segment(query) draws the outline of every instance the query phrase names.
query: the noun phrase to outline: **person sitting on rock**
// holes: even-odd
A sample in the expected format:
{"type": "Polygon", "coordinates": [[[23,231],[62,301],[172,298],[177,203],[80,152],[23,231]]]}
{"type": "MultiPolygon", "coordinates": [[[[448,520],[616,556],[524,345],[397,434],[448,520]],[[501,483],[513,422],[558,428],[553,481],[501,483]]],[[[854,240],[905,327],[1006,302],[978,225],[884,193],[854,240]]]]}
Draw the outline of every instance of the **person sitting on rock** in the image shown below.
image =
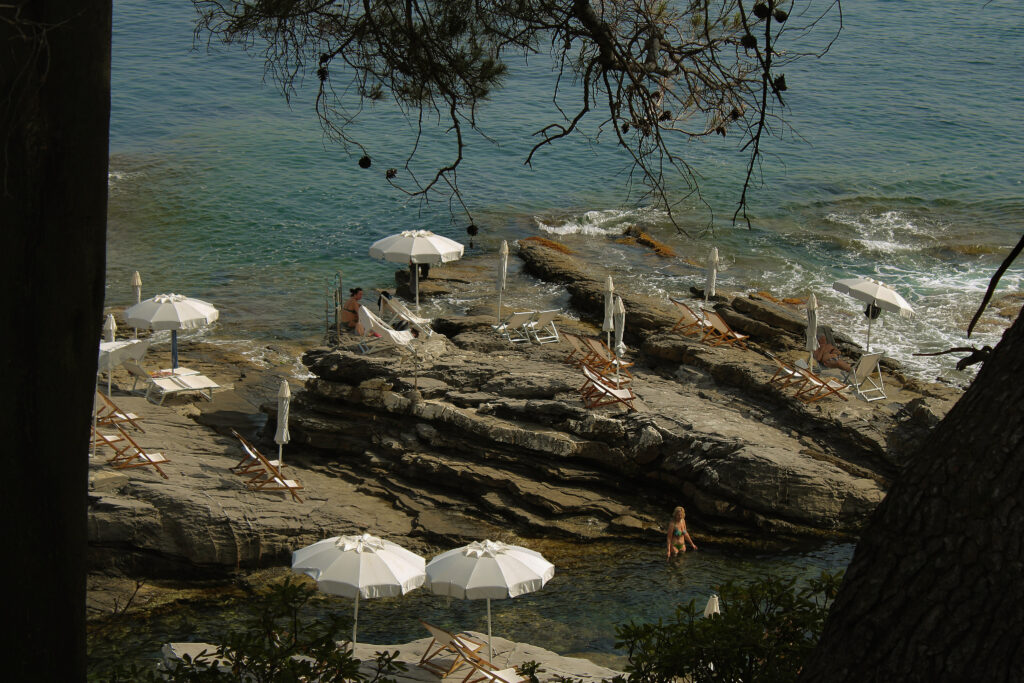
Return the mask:
{"type": "Polygon", "coordinates": [[[674,509],[667,531],[667,557],[670,558],[681,552],[686,552],[686,546],[687,540],[694,550],[698,548],[688,533],[686,526],[685,515],[685,509],[680,506],[674,509]]]}
{"type": "Polygon", "coordinates": [[[813,358],[827,368],[836,368],[848,373],[852,367],[849,362],[842,359],[840,350],[836,347],[828,342],[825,335],[822,334],[818,336],[818,349],[814,351],[813,358]]]}

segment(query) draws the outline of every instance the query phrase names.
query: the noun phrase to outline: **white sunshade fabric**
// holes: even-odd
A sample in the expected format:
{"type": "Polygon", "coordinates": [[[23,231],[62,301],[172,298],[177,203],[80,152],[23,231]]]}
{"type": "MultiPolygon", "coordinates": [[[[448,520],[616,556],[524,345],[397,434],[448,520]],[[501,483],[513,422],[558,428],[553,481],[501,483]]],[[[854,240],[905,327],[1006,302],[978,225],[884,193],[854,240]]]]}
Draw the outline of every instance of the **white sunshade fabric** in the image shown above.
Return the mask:
{"type": "Polygon", "coordinates": [[[434,594],[466,599],[500,599],[509,598],[539,590],[554,576],[554,565],[548,561],[538,552],[519,546],[486,540],[445,552],[432,559],[426,568],[428,587],[434,594]]]}
{"type": "Polygon", "coordinates": [[[199,328],[214,322],[219,318],[219,312],[213,305],[205,301],[178,294],[160,294],[132,306],[125,311],[126,324],[133,327],[157,330],[175,330],[199,328]]]}
{"type": "Polygon", "coordinates": [[[463,255],[464,247],[461,243],[426,230],[409,230],[377,240],[369,249],[369,254],[373,258],[399,263],[436,264],[458,260],[463,255]]]}
{"type": "Polygon", "coordinates": [[[895,313],[905,318],[911,318],[914,314],[913,308],[902,296],[889,286],[870,278],[859,277],[837,280],[833,285],[834,289],[866,303],[872,304],[885,311],[895,313]]]}
{"type": "Polygon", "coordinates": [[[394,543],[369,534],[356,536],[343,536],[328,538],[293,552],[291,570],[305,574],[316,580],[321,591],[350,598],[361,597],[367,599],[402,595],[423,585],[425,578],[425,559],[394,543]]]}

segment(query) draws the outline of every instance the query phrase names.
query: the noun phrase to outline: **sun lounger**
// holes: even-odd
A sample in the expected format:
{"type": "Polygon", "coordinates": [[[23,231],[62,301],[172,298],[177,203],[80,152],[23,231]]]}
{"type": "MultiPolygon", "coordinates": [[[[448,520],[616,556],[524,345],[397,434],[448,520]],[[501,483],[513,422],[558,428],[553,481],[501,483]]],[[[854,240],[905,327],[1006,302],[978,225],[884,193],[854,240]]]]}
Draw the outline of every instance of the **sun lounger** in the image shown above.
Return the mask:
{"type": "Polygon", "coordinates": [[[524,327],[528,337],[531,338],[539,344],[559,342],[559,334],[554,322],[554,318],[561,313],[556,309],[536,312],[531,320],[526,323],[524,327]]]}
{"type": "Polygon", "coordinates": [[[466,634],[454,634],[421,620],[419,621],[430,634],[432,638],[418,664],[421,667],[444,678],[469,662],[456,646],[465,653],[475,655],[485,644],[471,638],[466,634]],[[453,656],[452,661],[442,663],[439,659],[449,655],[453,656]]]}
{"type": "MultiPolygon", "coordinates": [[[[242,459],[234,466],[230,468],[232,472],[241,476],[246,476],[251,478],[258,477],[264,477],[269,474],[264,467],[260,458],[260,453],[256,447],[244,437],[235,430],[231,429],[231,433],[238,439],[241,444],[244,455],[242,459]]],[[[280,471],[284,466],[279,460],[269,459],[264,456],[263,459],[266,460],[280,471]]]]}
{"type": "Polygon", "coordinates": [[[706,342],[713,346],[718,346],[723,344],[734,345],[741,348],[746,348],[745,341],[749,339],[749,335],[740,334],[732,330],[722,317],[717,312],[713,311],[704,310],[704,315],[711,327],[707,328],[704,335],[701,340],[706,342]]]}
{"type": "Polygon", "coordinates": [[[569,343],[571,349],[563,362],[571,365],[590,364],[594,364],[590,362],[595,353],[585,345],[581,338],[573,334],[562,332],[561,337],[569,343]]]}
{"type": "Polygon", "coordinates": [[[586,379],[584,384],[580,389],[581,395],[585,408],[590,409],[620,403],[630,410],[637,410],[633,404],[637,396],[627,387],[616,387],[605,377],[590,367],[583,365],[581,369],[586,379]]]}
{"type": "Polygon", "coordinates": [[[423,337],[428,337],[435,333],[430,326],[431,320],[414,314],[410,310],[403,302],[395,297],[390,298],[384,298],[382,302],[382,316],[388,314],[392,315],[387,323],[393,326],[396,320],[401,320],[411,327],[415,328],[423,337]]]}
{"type": "Polygon", "coordinates": [[[361,353],[369,353],[378,349],[393,348],[403,351],[412,352],[410,344],[414,338],[412,331],[408,330],[396,330],[375,314],[366,306],[360,305],[358,311],[359,323],[363,330],[363,334],[358,337],[357,348],[361,353]]]}
{"type": "Polygon", "coordinates": [[[765,355],[774,362],[777,367],[775,374],[769,379],[769,384],[778,384],[780,388],[784,389],[792,385],[799,385],[801,386],[807,382],[806,378],[798,372],[796,368],[786,363],[769,352],[765,352],[765,355]]]}
{"type": "Polygon", "coordinates": [[[136,414],[123,410],[116,405],[109,396],[104,395],[102,392],[95,392],[101,401],[94,405],[96,416],[95,422],[97,426],[117,426],[121,424],[129,424],[138,431],[144,433],[145,431],[138,423],[142,418],[136,414]]]}
{"type": "Polygon", "coordinates": [[[470,651],[454,641],[452,646],[463,660],[470,666],[470,671],[461,683],[523,683],[528,680],[519,674],[516,668],[508,668],[499,670],[489,661],[481,657],[474,651],[470,651]]]}
{"type": "Polygon", "coordinates": [[[492,327],[499,335],[512,343],[529,342],[530,338],[527,332],[526,326],[533,318],[536,311],[512,312],[506,320],[499,324],[492,327]]]}
{"type": "Polygon", "coordinates": [[[849,373],[844,376],[844,381],[848,383],[859,397],[869,402],[885,399],[884,384],[880,368],[879,362],[884,354],[880,352],[862,354],[849,373]]]}
{"type": "Polygon", "coordinates": [[[212,390],[221,386],[206,376],[198,373],[186,375],[172,375],[164,377],[151,377],[149,387],[146,393],[147,400],[152,400],[151,396],[155,390],[160,396],[159,404],[162,404],[167,397],[176,394],[186,392],[197,392],[208,400],[212,400],[212,390]]]}
{"type": "Polygon", "coordinates": [[[633,367],[633,363],[621,359],[600,339],[586,337],[581,340],[592,351],[592,357],[587,363],[593,368],[606,375],[625,373],[626,377],[633,378],[628,368],[633,367]]]}
{"type": "Polygon", "coordinates": [[[141,448],[118,423],[115,426],[120,436],[126,441],[128,445],[116,451],[115,455],[107,461],[116,469],[128,469],[151,466],[165,479],[170,478],[158,465],[169,463],[168,459],[158,452],[148,452],[141,448]]]}
{"type": "Polygon", "coordinates": [[[703,315],[696,312],[687,304],[683,301],[670,297],[670,302],[676,307],[679,318],[675,324],[669,331],[670,333],[677,332],[687,336],[703,336],[712,325],[703,315]]]}
{"type": "Polygon", "coordinates": [[[287,491],[298,502],[304,502],[296,492],[304,488],[295,480],[285,478],[277,464],[269,460],[257,450],[252,449],[251,453],[258,460],[261,467],[261,471],[254,470],[248,474],[255,474],[245,484],[246,488],[252,491],[287,491]]]}
{"type": "Polygon", "coordinates": [[[847,385],[834,378],[821,377],[808,370],[794,365],[794,369],[807,381],[794,394],[796,398],[806,403],[813,402],[834,394],[844,401],[849,400],[839,392],[847,388],[847,385]]]}

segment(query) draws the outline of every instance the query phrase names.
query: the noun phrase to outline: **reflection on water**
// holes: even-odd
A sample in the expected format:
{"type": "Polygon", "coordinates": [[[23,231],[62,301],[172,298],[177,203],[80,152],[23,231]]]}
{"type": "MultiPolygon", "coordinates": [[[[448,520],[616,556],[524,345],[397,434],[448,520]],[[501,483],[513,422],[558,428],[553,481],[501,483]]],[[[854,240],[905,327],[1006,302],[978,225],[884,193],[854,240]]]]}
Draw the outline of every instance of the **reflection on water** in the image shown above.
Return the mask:
{"type": "MultiPolygon", "coordinates": [[[[622,654],[615,649],[615,626],[630,621],[651,622],[672,617],[676,606],[693,599],[702,605],[717,586],[730,580],[746,582],[768,574],[784,577],[811,578],[823,571],[844,570],[853,554],[852,544],[829,544],[822,547],[767,554],[727,549],[703,549],[667,562],[662,545],[598,544],[570,546],[560,543],[529,542],[556,565],[556,576],[540,591],[510,600],[492,601],[493,634],[544,647],[563,654],[584,653],[622,654]]],[[[94,662],[126,657],[141,660],[157,658],[161,643],[176,641],[216,642],[219,634],[239,626],[252,604],[243,602],[186,604],[142,621],[128,619],[90,631],[90,656],[94,662]]],[[[435,597],[420,589],[402,597],[360,601],[359,642],[386,644],[410,641],[427,636],[417,621],[423,619],[448,629],[486,631],[486,602],[435,597]]],[[[309,618],[313,619],[330,611],[352,612],[353,601],[325,595],[310,605],[309,618]]]]}

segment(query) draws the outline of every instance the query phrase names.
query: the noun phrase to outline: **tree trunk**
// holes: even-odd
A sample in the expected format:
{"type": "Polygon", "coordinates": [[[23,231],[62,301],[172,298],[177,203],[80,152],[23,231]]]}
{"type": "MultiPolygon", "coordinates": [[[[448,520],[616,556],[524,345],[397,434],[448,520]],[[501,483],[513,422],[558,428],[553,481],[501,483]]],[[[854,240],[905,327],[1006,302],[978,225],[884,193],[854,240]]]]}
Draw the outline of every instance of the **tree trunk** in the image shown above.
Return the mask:
{"type": "Polygon", "coordinates": [[[1,641],[4,676],[9,680],[85,680],[85,575],[87,479],[90,414],[95,383],[104,286],[111,19],[111,0],[57,0],[16,2],[0,6],[0,273],[6,316],[0,343],[0,375],[5,383],[0,406],[4,505],[8,514],[3,536],[4,616],[11,633],[1,641]]]}
{"type": "Polygon", "coordinates": [[[1022,314],[1007,332],[966,393],[929,436],[876,511],[862,537],[825,626],[822,639],[800,680],[833,683],[847,681],[1006,681],[1024,678],[1024,318],[1022,314]]]}

